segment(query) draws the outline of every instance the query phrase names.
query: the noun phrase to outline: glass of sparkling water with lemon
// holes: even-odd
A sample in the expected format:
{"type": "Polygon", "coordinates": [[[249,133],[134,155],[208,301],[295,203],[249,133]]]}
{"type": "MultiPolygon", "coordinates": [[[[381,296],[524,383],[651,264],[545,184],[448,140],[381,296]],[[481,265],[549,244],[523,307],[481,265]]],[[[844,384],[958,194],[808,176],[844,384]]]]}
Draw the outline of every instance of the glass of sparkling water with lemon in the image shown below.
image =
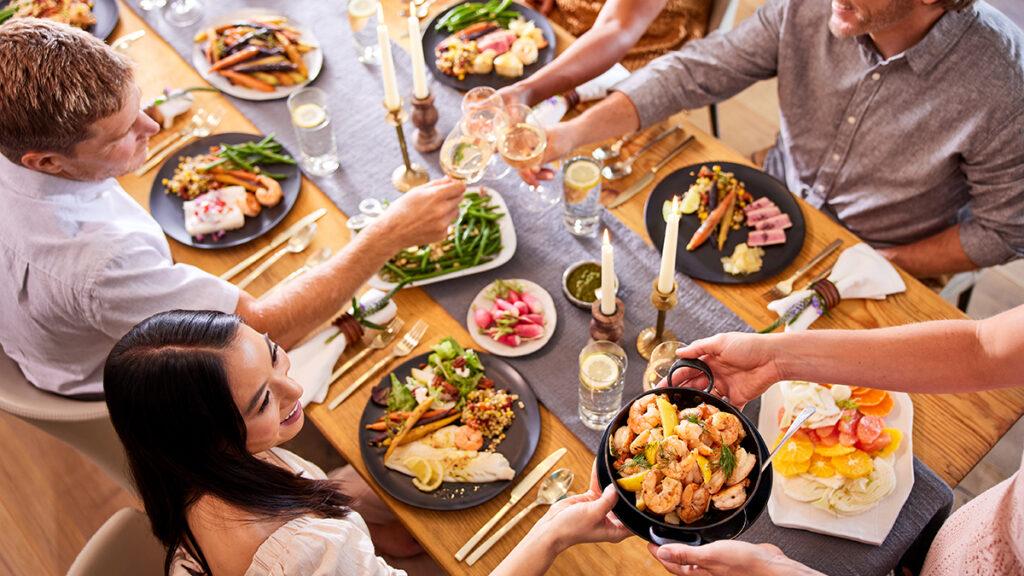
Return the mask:
{"type": "Polygon", "coordinates": [[[617,344],[607,341],[597,341],[589,344],[581,351],[579,358],[579,416],[583,424],[592,429],[602,430],[613,420],[621,405],[627,362],[626,352],[617,344]]]}
{"type": "Polygon", "coordinates": [[[589,156],[577,156],[565,161],[563,168],[563,214],[565,224],[571,234],[583,237],[595,237],[598,231],[601,211],[600,197],[602,178],[601,174],[602,166],[601,162],[589,156]]]}
{"type": "Polygon", "coordinates": [[[368,65],[380,65],[380,49],[377,42],[376,23],[378,0],[348,0],[347,11],[349,26],[353,36],[353,41],[359,62],[368,65]]]}
{"type": "Polygon", "coordinates": [[[302,168],[312,175],[324,176],[332,173],[338,169],[339,163],[335,138],[332,130],[329,112],[326,105],[327,94],[318,88],[303,88],[290,95],[287,102],[292,122],[300,147],[302,168]]]}

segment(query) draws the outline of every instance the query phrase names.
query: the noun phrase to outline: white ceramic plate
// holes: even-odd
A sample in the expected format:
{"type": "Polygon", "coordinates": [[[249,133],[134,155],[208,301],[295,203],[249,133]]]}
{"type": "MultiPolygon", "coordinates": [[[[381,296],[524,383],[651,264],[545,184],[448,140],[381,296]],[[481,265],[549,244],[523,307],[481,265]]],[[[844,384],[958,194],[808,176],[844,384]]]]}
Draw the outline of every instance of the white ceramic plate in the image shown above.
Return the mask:
{"type": "Polygon", "coordinates": [[[513,347],[500,343],[481,333],[474,320],[474,311],[475,307],[492,308],[492,303],[485,297],[495,283],[493,282],[484,287],[473,300],[467,312],[466,326],[473,339],[481,348],[495,355],[506,357],[518,357],[528,355],[544,347],[553,335],[556,326],[557,318],[556,308],[550,294],[542,287],[528,280],[522,279],[511,279],[506,281],[522,285],[526,293],[536,296],[541,302],[544,308],[545,332],[541,338],[523,342],[519,347],[513,347]]]}
{"type": "MultiPolygon", "coordinates": [[[[873,508],[855,516],[838,516],[807,503],[800,502],[787,496],[784,491],[785,477],[776,472],[768,505],[768,512],[774,524],[784,527],[802,529],[818,533],[840,537],[868,544],[879,545],[886,539],[911,492],[914,482],[912,437],[913,425],[913,404],[908,394],[890,392],[894,400],[894,409],[885,417],[886,427],[897,428],[905,434],[895,455],[896,486],[892,494],[884,498],[873,508]]],[[[777,383],[763,395],[758,424],[759,431],[764,438],[770,441],[778,436],[777,413],[782,404],[781,386],[777,383]]]]}
{"type": "MultiPolygon", "coordinates": [[[[491,188],[481,186],[476,188],[481,188],[494,199],[494,203],[497,210],[505,214],[498,222],[501,236],[502,248],[494,259],[476,266],[467,268],[448,274],[411,283],[408,287],[422,286],[479,273],[497,268],[509,261],[515,253],[517,240],[511,216],[507,206],[501,195],[491,188]]],[[[375,274],[369,281],[369,286],[386,291],[392,289],[396,284],[386,280],[375,274]]]]}
{"type": "MultiPolygon", "coordinates": [[[[301,32],[303,43],[313,45],[317,48],[302,55],[309,72],[307,81],[297,85],[277,88],[274,92],[264,92],[235,85],[219,74],[206,72],[210,66],[203,53],[203,43],[193,43],[192,63],[196,69],[212,86],[225,93],[246,100],[261,101],[285,98],[315,79],[321,71],[323,63],[322,48],[310,29],[288,18],[290,24],[301,32]]],[[[223,24],[241,21],[254,16],[278,16],[278,14],[265,10],[245,9],[215,18],[203,25],[205,29],[223,24]]]]}

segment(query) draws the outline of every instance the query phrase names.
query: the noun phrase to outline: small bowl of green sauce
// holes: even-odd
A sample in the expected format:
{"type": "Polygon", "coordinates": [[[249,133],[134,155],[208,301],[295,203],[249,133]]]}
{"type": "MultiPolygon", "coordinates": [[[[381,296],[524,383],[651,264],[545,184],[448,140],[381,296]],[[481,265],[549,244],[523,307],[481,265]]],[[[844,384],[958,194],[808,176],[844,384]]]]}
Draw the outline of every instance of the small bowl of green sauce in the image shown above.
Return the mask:
{"type": "MultiPolygon", "coordinates": [[[[590,310],[592,305],[597,299],[595,291],[599,291],[601,284],[601,264],[593,261],[581,261],[573,264],[567,268],[563,274],[562,291],[565,297],[576,306],[582,309],[590,310]]],[[[618,281],[616,277],[614,286],[618,287],[618,281]]]]}

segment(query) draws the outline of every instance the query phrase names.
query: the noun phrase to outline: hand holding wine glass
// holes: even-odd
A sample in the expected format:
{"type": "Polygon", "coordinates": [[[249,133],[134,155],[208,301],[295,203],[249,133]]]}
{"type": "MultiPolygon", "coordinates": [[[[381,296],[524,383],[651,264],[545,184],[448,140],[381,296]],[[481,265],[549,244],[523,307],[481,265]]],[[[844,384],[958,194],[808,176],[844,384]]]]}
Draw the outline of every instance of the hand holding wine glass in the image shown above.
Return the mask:
{"type": "MultiPolygon", "coordinates": [[[[529,107],[521,104],[514,104],[504,107],[509,120],[507,128],[502,131],[498,140],[498,151],[508,165],[521,172],[532,172],[540,169],[546,157],[545,153],[548,147],[548,137],[546,132],[537,121],[529,107]]],[[[530,205],[537,210],[542,210],[558,202],[558,196],[551,196],[539,181],[533,182],[520,182],[520,192],[531,194],[534,199],[530,205]]]]}
{"type": "Polygon", "coordinates": [[[493,153],[494,145],[485,139],[475,135],[466,133],[461,126],[456,126],[449,134],[442,145],[440,152],[440,161],[442,170],[450,177],[471,184],[478,182],[483,178],[493,153]]]}

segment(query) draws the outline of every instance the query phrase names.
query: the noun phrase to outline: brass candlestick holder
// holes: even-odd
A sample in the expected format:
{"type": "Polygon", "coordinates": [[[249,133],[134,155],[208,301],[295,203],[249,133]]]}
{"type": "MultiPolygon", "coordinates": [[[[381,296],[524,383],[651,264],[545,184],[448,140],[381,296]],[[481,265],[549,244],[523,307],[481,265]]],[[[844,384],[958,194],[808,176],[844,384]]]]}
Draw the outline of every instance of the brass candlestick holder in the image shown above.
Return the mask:
{"type": "Polygon", "coordinates": [[[600,298],[591,304],[592,318],[590,324],[590,335],[596,341],[601,341],[603,340],[618,343],[622,338],[624,331],[624,302],[620,299],[616,298],[615,303],[616,304],[615,311],[610,315],[605,315],[601,310],[600,298]]]}
{"type": "Polygon", "coordinates": [[[412,122],[416,129],[414,133],[414,146],[419,152],[424,153],[436,151],[442,146],[443,139],[435,128],[439,118],[437,109],[434,105],[434,96],[428,93],[426,98],[420,99],[414,97],[412,101],[413,108],[412,117],[412,122]]]}
{"type": "Polygon", "coordinates": [[[644,359],[649,360],[654,349],[657,345],[665,341],[676,340],[676,335],[665,328],[666,312],[677,305],[677,286],[674,281],[670,293],[663,293],[658,290],[658,283],[656,278],[653,285],[651,299],[652,304],[657,311],[656,326],[643,329],[639,334],[637,340],[637,351],[644,359]]]}
{"type": "Polygon", "coordinates": [[[386,115],[386,121],[396,129],[402,155],[403,163],[392,172],[391,181],[396,190],[403,192],[407,191],[414,187],[428,182],[429,174],[425,168],[412,162],[410,158],[404,133],[403,124],[408,117],[402,105],[402,101],[400,99],[398,105],[395,109],[388,108],[385,103],[386,115]]]}

